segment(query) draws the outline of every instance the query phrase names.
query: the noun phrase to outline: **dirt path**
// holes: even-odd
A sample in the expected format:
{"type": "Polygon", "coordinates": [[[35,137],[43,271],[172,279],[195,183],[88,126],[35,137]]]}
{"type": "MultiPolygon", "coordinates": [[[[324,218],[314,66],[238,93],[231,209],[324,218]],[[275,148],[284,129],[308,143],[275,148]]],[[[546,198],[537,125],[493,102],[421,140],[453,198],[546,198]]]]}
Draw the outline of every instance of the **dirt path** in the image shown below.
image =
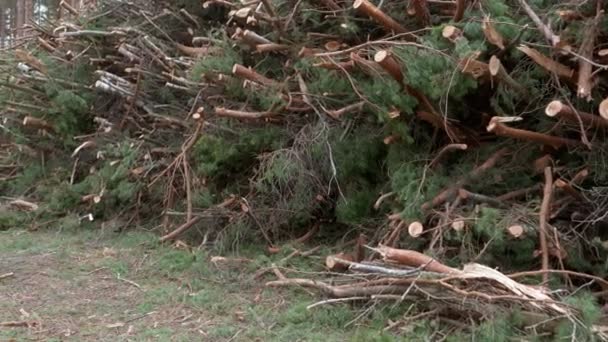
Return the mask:
{"type": "Polygon", "coordinates": [[[234,267],[213,267],[204,253],[173,249],[156,245],[154,235],[142,233],[115,234],[88,231],[76,233],[29,232],[14,230],[0,233],[0,324],[15,323],[18,327],[0,326],[0,341],[40,340],[45,341],[319,341],[333,341],[374,340],[362,337],[370,334],[379,337],[378,330],[354,326],[347,330],[342,327],[357,314],[347,308],[336,308],[310,313],[305,307],[315,299],[304,294],[263,290],[263,281],[254,281],[251,276],[258,267],[258,260],[234,267]]]}

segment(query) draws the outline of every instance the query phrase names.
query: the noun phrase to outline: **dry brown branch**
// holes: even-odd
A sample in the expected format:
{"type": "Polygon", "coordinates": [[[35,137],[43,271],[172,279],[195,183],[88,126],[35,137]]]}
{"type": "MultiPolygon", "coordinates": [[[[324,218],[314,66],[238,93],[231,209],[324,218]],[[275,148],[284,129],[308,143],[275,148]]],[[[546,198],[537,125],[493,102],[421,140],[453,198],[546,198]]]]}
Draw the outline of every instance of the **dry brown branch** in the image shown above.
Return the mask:
{"type": "Polygon", "coordinates": [[[571,184],[562,179],[557,179],[554,183],[555,186],[563,191],[575,199],[583,203],[587,201],[583,195],[575,189],[574,188],[571,184]]]}
{"type": "Polygon", "coordinates": [[[587,24],[582,34],[583,36],[583,40],[579,48],[578,54],[581,56],[579,59],[578,85],[577,94],[579,98],[584,98],[588,101],[592,101],[591,93],[594,85],[593,74],[593,66],[591,62],[593,58],[593,53],[598,32],[598,26],[603,12],[599,6],[596,17],[587,24]]]}
{"type": "Polygon", "coordinates": [[[471,200],[475,202],[481,203],[485,203],[491,206],[499,208],[504,208],[509,207],[505,203],[496,198],[480,194],[470,192],[467,190],[462,188],[458,190],[458,195],[461,199],[466,200],[471,200]]]}
{"type": "Polygon", "coordinates": [[[37,324],[37,322],[20,321],[9,321],[5,322],[0,322],[0,327],[29,327],[36,326],[37,324]]]}
{"type": "Polygon", "coordinates": [[[588,113],[577,111],[568,105],[563,103],[559,100],[555,100],[548,104],[545,110],[545,114],[550,117],[557,117],[564,120],[569,122],[578,124],[580,119],[584,126],[596,128],[608,128],[608,120],[600,116],[595,115],[588,113]]]}
{"type": "Polygon", "coordinates": [[[468,146],[469,145],[463,144],[449,144],[445,146],[437,153],[436,157],[428,164],[429,169],[430,168],[434,168],[438,163],[444,155],[451,151],[458,150],[467,150],[468,146]]]}
{"type": "Polygon", "coordinates": [[[315,223],[313,226],[307,233],[300,237],[296,239],[295,238],[295,242],[300,243],[305,243],[311,239],[318,231],[320,226],[319,223],[315,223]]]}
{"type": "Polygon", "coordinates": [[[427,0],[411,0],[409,3],[408,14],[415,15],[418,21],[421,26],[425,27],[430,25],[431,21],[427,0]],[[414,13],[409,13],[410,8],[414,13]]]}
{"type": "Polygon", "coordinates": [[[50,53],[54,53],[56,50],[57,49],[53,46],[47,41],[40,37],[37,37],[37,40],[41,47],[45,50],[50,53]]]}
{"type": "Polygon", "coordinates": [[[374,204],[374,206],[373,206],[375,210],[378,210],[384,201],[390,197],[394,196],[396,194],[394,192],[390,192],[380,195],[374,204]]]}
{"type": "Polygon", "coordinates": [[[189,229],[201,220],[203,218],[200,216],[195,216],[190,220],[186,222],[176,229],[170,233],[161,237],[159,242],[164,242],[166,241],[173,240],[183,233],[189,229]]]}
{"type": "Polygon", "coordinates": [[[507,276],[512,279],[516,278],[533,276],[541,274],[542,275],[554,273],[552,274],[564,274],[568,275],[587,279],[591,279],[602,285],[602,287],[608,287],[608,281],[600,277],[594,275],[583,273],[567,270],[544,269],[542,270],[530,271],[526,271],[509,274],[507,276]]]}
{"type": "Polygon", "coordinates": [[[551,199],[553,188],[553,176],[551,167],[546,167],[544,171],[545,180],[545,184],[543,192],[543,197],[541,205],[540,215],[539,236],[542,259],[543,283],[548,283],[548,273],[546,272],[549,268],[549,255],[547,238],[548,232],[548,225],[547,221],[550,215],[551,199]]]}
{"type": "Polygon", "coordinates": [[[490,20],[489,16],[485,16],[482,23],[482,29],[487,40],[492,44],[503,50],[505,49],[505,44],[504,39],[500,33],[496,30],[490,20]]]}
{"type": "Polygon", "coordinates": [[[576,173],[574,177],[572,177],[570,184],[578,185],[582,183],[589,174],[589,170],[586,168],[585,168],[580,171],[576,173]]]}
{"type": "Polygon", "coordinates": [[[48,72],[46,65],[43,64],[42,61],[37,58],[30,53],[24,50],[20,49],[15,49],[14,54],[16,59],[24,63],[38,71],[46,75],[48,72]]]}
{"type": "Polygon", "coordinates": [[[422,206],[422,210],[427,210],[442,204],[453,199],[458,194],[458,190],[467,184],[472,179],[480,178],[482,174],[495,166],[502,157],[508,152],[508,148],[502,148],[489,157],[485,162],[477,167],[466,177],[461,179],[451,186],[445,189],[436,196],[432,201],[424,203],[422,206]]]}
{"type": "Polygon", "coordinates": [[[361,56],[356,52],[352,52],[349,56],[352,61],[354,62],[357,67],[361,69],[362,72],[373,77],[377,77],[378,75],[383,73],[384,69],[378,65],[379,64],[365,58],[361,56]]]}
{"type": "Polygon", "coordinates": [[[178,43],[174,44],[178,50],[184,55],[196,58],[207,56],[221,52],[221,49],[214,47],[209,46],[195,47],[186,46],[178,43]]]}
{"type": "Polygon", "coordinates": [[[321,62],[313,64],[314,67],[318,67],[326,69],[334,70],[338,70],[351,71],[355,68],[356,65],[354,61],[350,60],[348,61],[335,62],[333,61],[325,62],[321,62]]]}
{"type": "Polygon", "coordinates": [[[449,274],[456,274],[461,273],[461,271],[445,265],[433,258],[416,251],[399,249],[389,247],[387,246],[381,245],[375,250],[381,254],[385,261],[395,262],[412,267],[422,267],[425,271],[449,274]]]}
{"type": "Polygon", "coordinates": [[[517,48],[525,54],[535,62],[546,70],[551,73],[555,73],[559,77],[571,83],[573,83],[575,79],[575,71],[569,67],[558,62],[546,56],[537,50],[524,45],[521,45],[517,48]]]}
{"type": "Polygon", "coordinates": [[[79,13],[72,5],[67,2],[63,0],[60,2],[60,6],[65,9],[71,14],[77,17],[78,17],[79,13]]]}
{"type": "Polygon", "coordinates": [[[466,0],[456,0],[456,8],[453,19],[455,23],[456,22],[459,22],[463,18],[466,7],[466,0]]]}
{"type": "Polygon", "coordinates": [[[406,222],[402,220],[398,220],[394,225],[393,229],[388,236],[383,242],[382,244],[391,247],[395,247],[400,237],[402,229],[406,226],[406,222]]]}
{"type": "Polygon", "coordinates": [[[396,21],[383,12],[373,4],[367,0],[355,0],[353,4],[353,8],[363,15],[370,17],[384,27],[387,31],[392,32],[399,34],[407,33],[408,31],[396,21]]]}
{"type": "Polygon", "coordinates": [[[317,1],[324,5],[327,9],[329,9],[333,11],[341,11],[342,9],[337,3],[332,0],[319,0],[317,1]]]}
{"type": "Polygon", "coordinates": [[[560,42],[560,37],[554,34],[550,27],[543,23],[542,21],[525,0],[517,0],[522,7],[526,13],[531,19],[544,36],[547,41],[553,46],[556,47],[560,42]]]}
{"type": "Polygon", "coordinates": [[[259,44],[255,46],[256,51],[260,53],[274,52],[278,52],[290,50],[290,46],[288,45],[272,43],[269,43],[265,44],[259,44]]]}
{"type": "Polygon", "coordinates": [[[402,294],[407,290],[407,286],[395,285],[374,285],[366,286],[354,285],[346,287],[331,286],[323,282],[317,281],[310,279],[293,279],[287,279],[267,282],[265,286],[272,287],[297,286],[316,289],[327,295],[338,298],[362,296],[368,296],[380,294],[402,294]]]}
{"type": "Polygon", "coordinates": [[[29,212],[38,210],[39,206],[37,204],[27,201],[19,199],[16,199],[9,202],[8,205],[11,208],[23,211],[29,211],[29,212]]]}
{"type": "Polygon", "coordinates": [[[328,110],[327,113],[329,115],[333,118],[338,120],[344,115],[348,113],[354,113],[362,111],[365,105],[365,102],[361,101],[360,101],[347,106],[340,109],[332,110],[328,110]]]}
{"type": "Polygon", "coordinates": [[[497,197],[497,199],[504,202],[504,201],[508,201],[527,196],[530,194],[537,192],[541,189],[539,185],[536,185],[531,187],[522,189],[515,190],[504,194],[497,197]]]}
{"type": "Polygon", "coordinates": [[[492,132],[497,135],[522,140],[541,143],[552,147],[558,149],[564,146],[581,146],[582,144],[580,141],[564,138],[552,136],[546,134],[530,131],[508,127],[501,122],[503,118],[501,117],[493,117],[487,127],[487,132],[492,132]]]}
{"type": "Polygon", "coordinates": [[[245,67],[239,64],[234,64],[232,71],[233,75],[238,77],[244,79],[261,84],[267,86],[278,86],[277,82],[262,75],[261,75],[254,70],[245,67]]]}

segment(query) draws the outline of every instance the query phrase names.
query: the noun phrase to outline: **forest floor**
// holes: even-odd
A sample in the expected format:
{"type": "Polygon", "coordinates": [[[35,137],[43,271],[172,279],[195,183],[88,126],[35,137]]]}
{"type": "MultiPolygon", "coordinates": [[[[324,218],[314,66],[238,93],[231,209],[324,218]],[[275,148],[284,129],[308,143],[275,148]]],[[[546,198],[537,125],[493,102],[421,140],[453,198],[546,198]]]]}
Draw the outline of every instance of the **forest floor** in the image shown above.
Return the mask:
{"type": "MultiPolygon", "coordinates": [[[[284,255],[267,256],[262,248],[239,246],[240,256],[251,261],[227,267],[214,264],[211,251],[182,250],[157,244],[157,235],[143,231],[117,232],[105,230],[86,230],[55,232],[12,229],[0,233],[0,341],[23,341],[32,340],[55,341],[291,341],[391,341],[391,337],[382,333],[388,317],[382,313],[366,319],[357,319],[362,310],[346,306],[322,306],[309,310],[305,307],[315,301],[315,297],[301,291],[265,289],[264,282],[275,275],[269,274],[267,278],[253,279],[259,267],[279,261],[284,255]],[[31,326],[6,327],[8,321],[31,326]]],[[[318,261],[310,258],[292,261],[313,270],[318,261]]]]}

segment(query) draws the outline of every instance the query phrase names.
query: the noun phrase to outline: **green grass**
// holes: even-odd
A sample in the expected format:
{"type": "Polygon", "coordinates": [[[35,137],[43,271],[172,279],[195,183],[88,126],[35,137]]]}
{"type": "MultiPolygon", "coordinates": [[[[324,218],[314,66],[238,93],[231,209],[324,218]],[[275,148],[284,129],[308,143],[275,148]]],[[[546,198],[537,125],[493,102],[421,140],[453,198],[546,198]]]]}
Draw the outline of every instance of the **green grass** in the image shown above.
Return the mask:
{"type": "MultiPolygon", "coordinates": [[[[306,306],[319,299],[295,289],[266,289],[263,285],[268,279],[253,279],[252,275],[260,268],[280,261],[293,251],[287,246],[278,254],[266,255],[262,246],[248,245],[240,249],[239,257],[251,258],[253,262],[238,267],[216,268],[210,261],[210,257],[216,255],[213,250],[197,251],[181,250],[158,244],[155,234],[142,231],[115,233],[108,230],[69,228],[59,233],[48,230],[33,232],[14,230],[0,232],[0,269],[12,267],[1,262],[4,257],[18,257],[24,259],[16,274],[38,271],[36,262],[45,262],[45,278],[33,288],[23,289],[46,297],[46,304],[35,312],[50,330],[44,340],[58,338],[53,328],[65,323],[54,319],[71,317],[73,330],[82,331],[79,340],[107,340],[125,333],[128,325],[133,324],[135,332],[128,338],[135,341],[186,341],[190,340],[237,341],[249,341],[257,338],[266,341],[392,341],[379,337],[388,316],[381,315],[344,327],[358,316],[360,309],[346,305],[330,306],[307,310],[306,306]],[[170,322],[188,315],[200,325],[205,337],[199,331],[185,328],[190,326],[170,322]],[[107,325],[152,312],[156,314],[132,322],[123,327],[108,329],[107,325]],[[116,277],[138,284],[140,290],[116,277]],[[87,306],[88,301],[93,301],[95,306],[87,306]]],[[[285,266],[314,271],[321,270],[320,259],[295,257],[286,262],[285,266]]],[[[32,335],[26,328],[0,330],[0,339],[25,339],[32,335]]],[[[10,313],[19,312],[19,308],[30,310],[27,304],[14,302],[4,314],[0,313],[0,320],[17,320],[10,313]]],[[[0,292],[5,286],[13,291],[19,291],[18,283],[0,282],[0,292]]],[[[296,246],[304,251],[307,246],[296,246]]]]}

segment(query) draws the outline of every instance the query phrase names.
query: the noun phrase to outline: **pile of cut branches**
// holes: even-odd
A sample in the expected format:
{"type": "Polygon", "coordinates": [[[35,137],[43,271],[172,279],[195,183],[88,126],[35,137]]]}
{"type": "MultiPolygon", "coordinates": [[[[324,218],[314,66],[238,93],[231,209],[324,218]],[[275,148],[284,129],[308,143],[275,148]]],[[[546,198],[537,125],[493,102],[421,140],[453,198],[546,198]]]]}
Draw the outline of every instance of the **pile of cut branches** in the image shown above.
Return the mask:
{"type": "MultiPolygon", "coordinates": [[[[0,100],[2,104],[2,190],[8,207],[27,212],[0,221],[0,229],[29,223],[33,229],[57,220],[74,224],[88,220],[159,225],[163,241],[230,241],[263,238],[272,252],[283,239],[302,234],[298,241],[354,241],[361,232],[383,247],[422,251],[454,267],[473,262],[514,272],[534,270],[544,285],[575,292],[582,285],[605,302],[608,249],[606,138],[608,111],[606,75],[608,22],[603,0],[554,4],[550,1],[368,1],[204,1],[179,1],[169,4],[152,1],[102,1],[97,11],[85,13],[64,1],[61,6],[68,15],[29,25],[36,38],[3,56],[0,100]]],[[[453,275],[433,275],[427,286],[460,295],[475,293],[475,304],[510,300],[547,309],[547,303],[522,296],[481,266],[471,266],[453,275]]],[[[369,267],[345,263],[362,260],[337,257],[337,267],[369,267]]]]}
{"type": "MultiPolygon", "coordinates": [[[[326,279],[297,278],[287,278],[277,266],[272,269],[279,279],[265,283],[270,287],[298,287],[314,289],[331,298],[309,305],[307,310],[322,305],[349,302],[374,301],[386,301],[401,304],[414,302],[422,314],[460,320],[464,317],[476,321],[493,319],[517,310],[523,320],[519,323],[524,327],[545,331],[554,330],[555,326],[566,322],[586,331],[599,331],[602,327],[586,327],[577,318],[580,314],[577,309],[548,292],[546,288],[522,284],[512,279],[535,273],[505,275],[494,269],[475,263],[466,264],[461,270],[447,266],[432,258],[415,251],[381,246],[371,249],[381,257],[371,261],[353,260],[344,254],[328,256],[325,264],[333,273],[328,273],[326,279]],[[349,273],[334,273],[338,270],[349,273]]],[[[398,324],[393,324],[389,328],[396,328],[398,324]]],[[[607,283],[604,279],[598,279],[603,283],[607,283]]]]}

